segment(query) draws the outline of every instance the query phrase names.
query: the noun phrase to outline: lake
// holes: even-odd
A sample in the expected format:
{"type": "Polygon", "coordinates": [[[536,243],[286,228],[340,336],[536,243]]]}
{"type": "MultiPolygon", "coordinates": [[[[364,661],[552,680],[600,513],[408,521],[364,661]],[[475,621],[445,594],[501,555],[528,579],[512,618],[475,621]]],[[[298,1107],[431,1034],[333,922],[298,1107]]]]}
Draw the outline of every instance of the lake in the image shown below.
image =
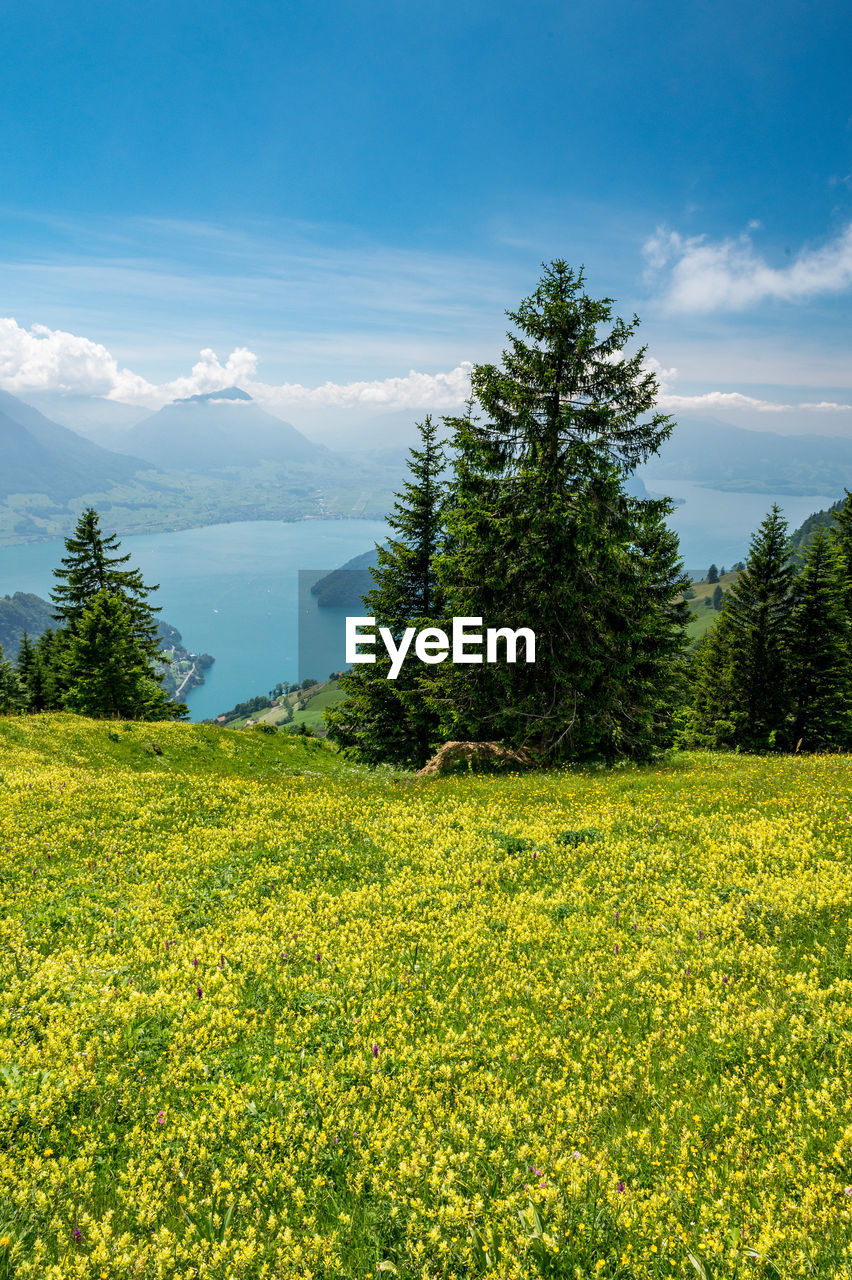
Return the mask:
{"type": "Polygon", "coordinates": [[[656,476],[652,468],[642,468],[640,474],[650,492],[670,495],[684,500],[672,515],[670,523],[679,536],[681,555],[687,568],[706,571],[711,563],[727,566],[746,558],[750,535],[758,528],[775,500],[787,519],[792,533],[815,511],[827,508],[844,495],[841,482],[834,494],[796,496],[746,492],[729,492],[708,488],[695,481],[678,480],[656,476]]]}
{"type": "MultiPolygon", "coordinates": [[[[308,520],[300,522],[251,522],[216,525],[175,532],[122,537],[121,546],[149,584],[161,584],[151,601],[162,608],[161,618],[178,628],[189,651],[211,653],[217,661],[207,672],[204,685],[192,691],[186,699],[193,721],[212,717],[257,694],[265,694],[280,680],[322,679],[344,666],[344,610],[318,610],[315,599],[305,589],[308,571],[317,578],[387,538],[385,522],[357,520],[308,520]],[[299,662],[299,626],[302,630],[302,667],[299,662]]],[[[59,540],[0,549],[0,596],[20,590],[47,597],[54,583],[52,572],[66,551],[59,540]]]]}

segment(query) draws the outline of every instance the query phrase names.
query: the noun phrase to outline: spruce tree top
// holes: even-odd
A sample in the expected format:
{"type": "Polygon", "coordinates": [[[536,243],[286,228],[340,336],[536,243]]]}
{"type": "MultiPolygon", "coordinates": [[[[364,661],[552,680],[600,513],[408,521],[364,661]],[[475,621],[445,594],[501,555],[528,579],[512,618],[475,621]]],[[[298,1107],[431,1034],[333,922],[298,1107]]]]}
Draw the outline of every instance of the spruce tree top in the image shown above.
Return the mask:
{"type": "Polygon", "coordinates": [[[50,596],[55,608],[54,619],[72,629],[96,595],[102,590],[120,596],[128,607],[136,634],[148,654],[153,656],[158,650],[155,614],[161,611],[148,603],[148,596],[157,586],[147,587],[139,570],[123,568],[130,559],[130,554],[118,555],[119,542],[115,534],[104,536],[101,532],[98,513],[90,507],[80,515],[73,536],[65,539],[67,553],[54,573],[57,583],[50,596]]]}
{"type": "Polygon", "coordinates": [[[631,323],[612,317],[612,298],[592,299],[583,292],[584,270],[573,271],[564,260],[544,264],[544,273],[535,292],[508,315],[520,333],[507,335],[511,346],[503,354],[504,368],[477,364],[471,376],[473,394],[488,422],[474,429],[496,449],[505,466],[510,459],[538,467],[564,467],[569,455],[604,458],[628,473],[657,451],[672,429],[672,418],[655,412],[647,422],[637,420],[652,410],[659,390],[654,373],[644,368],[645,346],[628,358],[622,352],[640,324],[635,314],[631,323]]]}

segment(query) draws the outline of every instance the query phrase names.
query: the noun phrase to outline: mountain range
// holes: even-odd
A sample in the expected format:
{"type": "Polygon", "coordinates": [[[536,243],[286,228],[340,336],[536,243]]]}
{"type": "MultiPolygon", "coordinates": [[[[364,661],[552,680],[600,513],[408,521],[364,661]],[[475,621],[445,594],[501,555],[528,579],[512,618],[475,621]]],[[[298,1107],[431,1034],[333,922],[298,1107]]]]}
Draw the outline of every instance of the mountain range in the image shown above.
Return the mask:
{"type": "MultiPolygon", "coordinates": [[[[89,417],[84,397],[67,397],[68,422],[86,423],[86,435],[48,418],[41,409],[7,392],[0,392],[0,545],[67,534],[84,504],[95,505],[110,526],[120,533],[147,532],[243,520],[272,519],[293,520],[311,516],[383,517],[401,480],[402,468],[380,460],[334,453],[260,407],[239,387],[176,401],[139,421],[134,410],[109,427],[109,402],[91,397],[89,417]]],[[[62,398],[42,394],[40,404],[53,403],[53,413],[64,413],[62,398]]]]}
{"type": "Polygon", "coordinates": [[[713,418],[680,415],[671,436],[649,466],[658,484],[660,479],[697,481],[709,487],[727,491],[767,492],[779,495],[830,494],[852,484],[852,440],[841,436],[789,435],[742,429],[713,418]]]}
{"type": "MultiPolygon", "coordinates": [[[[337,453],[309,439],[294,426],[260,407],[244,389],[232,387],[175,401],[153,413],[97,397],[35,393],[28,402],[0,390],[0,544],[67,534],[84,502],[94,504],[118,533],[147,532],[238,520],[358,516],[381,518],[389,509],[405,473],[402,423],[395,414],[383,446],[337,453]]],[[[631,479],[632,491],[643,497],[643,478],[652,492],[670,492],[677,500],[679,479],[717,490],[760,492],[782,499],[787,495],[841,495],[844,487],[852,487],[852,441],[841,437],[793,436],[746,430],[721,421],[683,415],[659,455],[631,479]]],[[[353,426],[352,444],[365,443],[353,426]]]]}

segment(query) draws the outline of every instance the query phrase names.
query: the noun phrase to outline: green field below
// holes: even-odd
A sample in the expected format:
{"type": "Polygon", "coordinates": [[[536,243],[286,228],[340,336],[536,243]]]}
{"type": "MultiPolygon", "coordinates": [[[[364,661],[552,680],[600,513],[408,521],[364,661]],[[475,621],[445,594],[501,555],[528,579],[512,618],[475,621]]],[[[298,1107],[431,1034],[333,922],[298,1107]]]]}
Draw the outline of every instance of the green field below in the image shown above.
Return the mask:
{"type": "Polygon", "coordinates": [[[303,724],[313,733],[325,734],[324,709],[342,699],[344,695],[337,680],[327,680],[319,682],[307,690],[301,690],[281,696],[272,707],[255,712],[249,717],[238,717],[227,722],[228,729],[250,727],[260,724],[272,725],[279,729],[296,728],[303,724]]]}
{"type": "Polygon", "coordinates": [[[690,618],[686,628],[686,636],[689,646],[695,645],[717,621],[721,612],[715,608],[712,602],[716,586],[720,585],[724,596],[736,582],[739,576],[737,572],[731,571],[720,576],[717,584],[708,583],[706,579],[693,583],[691,589],[694,594],[692,598],[687,599],[690,611],[690,618]]]}
{"type": "Polygon", "coordinates": [[[256,1280],[468,1278],[841,1277],[852,1263],[852,936],[852,774],[850,757],[763,758],[695,752],[652,767],[427,780],[351,766],[321,739],[192,725],[94,722],[63,714],[0,718],[0,1099],[4,1107],[0,1169],[0,1277],[33,1280],[256,1280]]]}

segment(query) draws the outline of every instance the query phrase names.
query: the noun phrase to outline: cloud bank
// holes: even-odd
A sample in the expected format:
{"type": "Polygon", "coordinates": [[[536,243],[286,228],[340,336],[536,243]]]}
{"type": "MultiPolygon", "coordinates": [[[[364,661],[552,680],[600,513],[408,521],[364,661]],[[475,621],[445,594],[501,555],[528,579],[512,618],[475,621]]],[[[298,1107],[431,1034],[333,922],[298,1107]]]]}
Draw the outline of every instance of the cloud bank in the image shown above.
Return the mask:
{"type": "MultiPolygon", "coordinates": [[[[16,395],[40,391],[97,396],[156,409],[171,401],[238,385],[271,411],[284,413],[299,406],[321,409],[414,410],[448,412],[458,408],[469,397],[472,363],[463,360],[447,372],[427,373],[411,370],[404,376],[339,383],[328,381],[314,388],[298,383],[267,383],[257,378],[258,357],[245,347],[236,347],[223,362],[211,348],[203,349],[189,373],[157,385],[121,366],[105,346],[78,335],[36,324],[28,331],[9,318],[0,320],[0,386],[16,395]]],[[[756,398],[738,392],[717,390],[697,395],[680,395],[674,389],[678,372],[649,356],[646,367],[656,375],[660,388],[657,406],[665,412],[692,411],[778,413],[794,410],[829,414],[852,411],[852,405],[830,401],[787,403],[756,398]]]]}
{"type": "Polygon", "coordinates": [[[190,373],[157,385],[121,366],[107,348],[84,337],[39,325],[25,330],[13,318],[0,319],[0,386],[16,395],[37,391],[99,396],[155,409],[174,400],[238,385],[265,406],[281,408],[300,404],[335,407],[363,406],[375,409],[433,408],[440,411],[457,407],[469,396],[471,363],[462,362],[450,371],[431,374],[411,370],[407,375],[378,380],[339,383],[327,382],[314,388],[297,383],[270,384],[257,379],[258,356],[244,347],[235,348],[223,363],[211,348],[202,350],[190,373]]]}
{"type": "Polygon", "coordinates": [[[677,233],[660,229],[644,246],[650,277],[656,279],[667,274],[661,300],[668,310],[681,313],[720,311],[741,311],[765,301],[799,302],[819,295],[843,292],[852,286],[852,223],[836,238],[818,249],[803,249],[784,267],[772,267],[756,250],[749,234],[712,244],[703,237],[684,238],[677,233]]]}

